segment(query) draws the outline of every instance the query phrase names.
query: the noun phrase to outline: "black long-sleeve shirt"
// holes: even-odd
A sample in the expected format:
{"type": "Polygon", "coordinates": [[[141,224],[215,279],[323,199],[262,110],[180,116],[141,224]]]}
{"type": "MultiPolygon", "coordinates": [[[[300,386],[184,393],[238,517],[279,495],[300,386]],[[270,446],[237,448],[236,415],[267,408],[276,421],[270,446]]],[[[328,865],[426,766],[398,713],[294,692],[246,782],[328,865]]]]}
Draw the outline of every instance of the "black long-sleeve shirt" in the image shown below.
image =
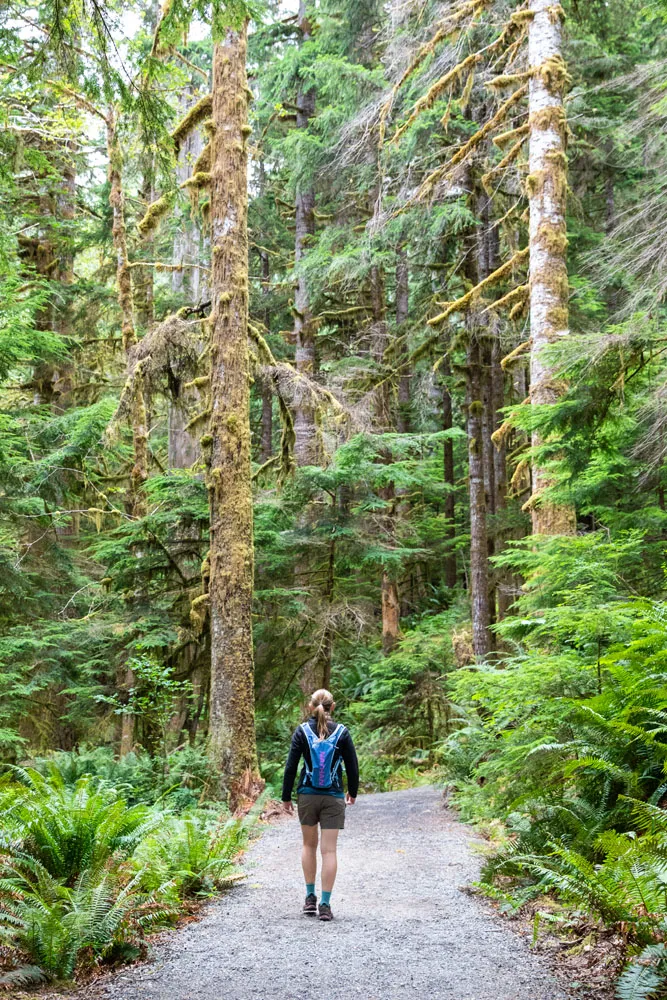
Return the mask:
{"type": "MultiPolygon", "coordinates": [[[[291,801],[293,787],[300,759],[303,757],[304,763],[297,788],[297,792],[314,790],[306,771],[306,764],[312,769],[310,750],[308,740],[300,725],[293,734],[284,773],[282,792],[282,802],[291,801]]],[[[345,727],[338,739],[334,752],[333,765],[342,757],[347,779],[348,793],[353,799],[358,795],[359,769],[357,755],[351,735],[345,727]]],[[[343,795],[343,787],[341,771],[339,767],[330,792],[323,794],[343,795]]],[[[307,721],[313,731],[317,733],[317,723],[313,717],[307,721]]],[[[330,735],[334,731],[338,723],[328,720],[328,728],[330,735]]]]}

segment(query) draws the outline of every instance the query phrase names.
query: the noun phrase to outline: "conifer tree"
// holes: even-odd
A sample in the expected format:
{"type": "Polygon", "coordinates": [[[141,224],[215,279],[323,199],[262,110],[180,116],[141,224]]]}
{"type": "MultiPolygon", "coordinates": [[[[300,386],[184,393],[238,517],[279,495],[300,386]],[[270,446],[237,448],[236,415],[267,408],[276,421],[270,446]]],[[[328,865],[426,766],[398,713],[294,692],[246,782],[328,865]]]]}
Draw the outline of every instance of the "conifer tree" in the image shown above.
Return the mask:
{"type": "Polygon", "coordinates": [[[254,679],[252,626],[253,542],[247,329],[248,321],[247,158],[249,88],[246,73],[246,22],[228,29],[214,48],[212,106],[211,175],[212,310],[211,315],[211,411],[207,445],[210,449],[209,490],[211,516],[208,593],[211,634],[211,686],[209,731],[214,759],[226,777],[233,808],[255,792],[257,768],[254,721],[254,679]]]}
{"type": "MultiPolygon", "coordinates": [[[[569,78],[562,53],[562,8],[546,0],[533,0],[528,32],[529,90],[529,174],[527,180],[530,221],[530,265],[531,403],[537,407],[553,405],[559,396],[545,348],[568,335],[568,311],[569,289],[566,254],[568,245],[566,217],[567,165],[565,142],[567,127],[563,96],[569,78]]],[[[554,535],[573,532],[577,524],[572,507],[554,503],[541,495],[550,486],[550,477],[537,456],[533,461],[533,496],[530,501],[533,530],[535,534],[554,535]]],[[[538,454],[543,443],[539,431],[533,433],[533,448],[538,454]]]]}

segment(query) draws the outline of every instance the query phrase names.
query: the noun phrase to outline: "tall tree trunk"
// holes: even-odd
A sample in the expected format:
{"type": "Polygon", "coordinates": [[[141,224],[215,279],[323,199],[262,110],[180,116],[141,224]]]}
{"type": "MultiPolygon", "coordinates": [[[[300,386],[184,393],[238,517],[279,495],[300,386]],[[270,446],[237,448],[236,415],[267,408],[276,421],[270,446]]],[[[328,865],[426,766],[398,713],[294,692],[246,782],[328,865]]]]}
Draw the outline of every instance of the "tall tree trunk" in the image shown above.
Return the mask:
{"type": "MultiPolygon", "coordinates": [[[[124,215],[123,166],[122,151],[118,140],[115,108],[109,107],[107,117],[107,149],[109,161],[108,176],[110,192],[109,203],[112,210],[112,237],[116,260],[116,272],[117,294],[121,315],[121,330],[122,344],[129,368],[132,364],[131,351],[136,342],[136,332],[134,327],[132,286],[127,249],[127,235],[124,215]]],[[[134,371],[131,410],[134,461],[130,477],[129,508],[133,516],[140,517],[146,512],[143,488],[148,476],[148,431],[143,378],[138,364],[134,371]]],[[[124,755],[132,750],[134,743],[134,715],[123,714],[121,727],[120,754],[124,755]]],[[[133,671],[127,669],[124,678],[124,686],[129,690],[135,683],[133,671]]]]}
{"type": "MultiPolygon", "coordinates": [[[[395,570],[384,569],[382,573],[381,587],[382,639],[383,654],[388,655],[397,643],[400,633],[400,603],[395,570]]],[[[372,315],[373,319],[371,353],[381,373],[387,344],[387,327],[385,301],[385,288],[382,271],[379,266],[373,264],[370,274],[370,288],[372,315]]],[[[382,432],[389,430],[391,423],[391,413],[389,384],[382,376],[380,386],[375,390],[374,409],[374,423],[376,431],[382,432]]],[[[387,544],[393,547],[396,527],[396,508],[394,484],[390,483],[379,492],[388,506],[384,518],[387,544]]],[[[388,464],[392,462],[392,454],[388,449],[382,452],[381,460],[388,464]]]]}
{"type": "MultiPolygon", "coordinates": [[[[504,546],[506,531],[503,520],[506,507],[507,479],[506,446],[503,440],[499,446],[493,445],[494,483],[495,492],[494,503],[495,522],[494,541],[494,551],[497,556],[504,546]]],[[[499,337],[495,336],[493,341],[490,360],[490,371],[493,413],[493,430],[498,429],[502,422],[502,409],[505,404],[504,375],[501,365],[501,347],[499,337]]],[[[510,578],[506,570],[494,569],[496,579],[497,621],[502,621],[506,616],[511,603],[510,578]]]]}
{"type": "Polygon", "coordinates": [[[397,362],[399,366],[399,371],[397,397],[398,404],[397,429],[399,433],[409,433],[411,428],[411,373],[408,367],[408,353],[403,326],[407,321],[409,313],[409,268],[406,247],[401,247],[397,252],[396,275],[396,316],[397,334],[401,341],[401,346],[397,354],[397,362]]]}
{"type": "MultiPolygon", "coordinates": [[[[473,648],[476,658],[484,658],[493,649],[493,639],[490,629],[492,618],[489,563],[489,537],[487,521],[487,497],[489,493],[487,478],[490,469],[489,446],[485,447],[485,420],[488,426],[488,400],[486,370],[489,348],[488,313],[482,318],[480,305],[473,303],[467,314],[468,338],[466,373],[466,411],[469,469],[470,530],[470,580],[472,611],[473,648]]],[[[493,245],[488,197],[479,193],[472,176],[471,204],[476,218],[480,220],[480,227],[471,235],[471,246],[467,256],[466,269],[468,279],[474,285],[488,276],[492,271],[493,245]]]]}
{"type": "MultiPolygon", "coordinates": [[[[198,430],[188,428],[189,420],[200,407],[200,394],[196,387],[184,387],[185,380],[181,378],[178,388],[169,400],[168,409],[168,460],[170,468],[190,468],[202,458],[198,430]]],[[[181,218],[174,237],[172,263],[183,268],[172,271],[171,280],[172,292],[186,295],[191,304],[197,304],[207,296],[207,288],[203,289],[199,264],[202,255],[200,226],[196,218],[181,218]]],[[[180,186],[190,177],[193,166],[203,149],[204,144],[201,129],[197,128],[191,131],[180,145],[176,168],[176,179],[180,186]]],[[[197,101],[199,96],[192,83],[184,92],[181,103],[181,109],[183,116],[197,101]]],[[[203,343],[197,347],[203,349],[203,343]]]]}
{"type": "Polygon", "coordinates": [[[224,39],[214,46],[211,205],[212,261],[210,470],[209,475],[210,516],[210,577],[209,588],[211,643],[210,741],[214,761],[224,774],[232,808],[236,808],[244,797],[252,797],[256,784],[257,763],[254,718],[254,674],[252,629],[253,557],[250,424],[249,420],[248,295],[247,179],[248,91],[246,72],[247,27],[227,30],[224,39]]]}
{"type": "MultiPolygon", "coordinates": [[[[528,29],[529,65],[534,71],[529,88],[529,170],[528,185],[530,220],[530,256],[531,402],[535,407],[556,403],[558,394],[545,352],[546,346],[568,335],[568,296],[566,202],[567,187],[566,126],[563,92],[567,84],[567,72],[562,56],[562,39],[561,8],[553,5],[552,0],[533,0],[532,9],[534,13],[528,29]]],[[[554,535],[572,533],[576,530],[575,512],[570,505],[555,505],[542,497],[551,484],[551,477],[535,460],[533,466],[533,492],[530,504],[534,534],[554,535]]],[[[537,449],[542,443],[539,431],[534,431],[532,445],[537,449]]]]}
{"type": "MultiPolygon", "coordinates": [[[[454,453],[453,442],[451,438],[445,438],[443,442],[443,462],[444,484],[446,488],[444,504],[444,512],[448,523],[444,533],[448,543],[448,547],[444,563],[445,584],[449,590],[453,590],[457,583],[457,561],[455,547],[456,534],[455,515],[455,486],[454,453]]],[[[442,427],[444,431],[451,431],[453,427],[452,398],[449,390],[447,381],[451,376],[450,360],[446,357],[441,367],[444,378],[442,388],[443,392],[442,401],[442,427]]]]}
{"type": "Polygon", "coordinates": [[[482,353],[477,322],[473,314],[469,319],[469,343],[467,351],[466,380],[467,435],[468,441],[470,520],[470,581],[472,604],[473,648],[476,658],[483,658],[491,651],[488,557],[488,542],[486,524],[485,470],[483,440],[483,402],[482,353]]]}
{"type": "MultiPolygon", "coordinates": [[[[294,333],[296,345],[296,367],[299,372],[309,377],[313,376],[317,368],[314,325],[310,305],[307,283],[304,275],[299,273],[296,282],[294,305],[294,333]]],[[[309,390],[298,387],[294,418],[294,453],[296,464],[300,466],[316,464],[319,459],[318,439],[314,406],[309,390]]],[[[295,262],[297,267],[304,257],[309,243],[315,232],[315,193],[307,183],[304,189],[300,186],[296,196],[296,211],[295,262]]],[[[306,129],[315,112],[316,93],[313,87],[300,85],[297,94],[296,128],[306,129]]],[[[300,0],[297,21],[303,43],[311,39],[311,26],[307,16],[305,0],[300,0]]]]}
{"type": "MultiPolygon", "coordinates": [[[[110,107],[107,118],[107,146],[109,161],[108,179],[110,188],[109,201],[112,212],[112,237],[116,260],[117,296],[121,314],[121,327],[122,347],[130,365],[131,361],[130,351],[137,341],[133,315],[133,301],[131,277],[127,248],[127,237],[124,210],[123,176],[122,172],[123,164],[121,147],[117,135],[115,109],[110,107]]],[[[142,489],[148,476],[148,433],[143,378],[138,364],[134,373],[131,419],[132,425],[134,462],[131,474],[130,491],[130,506],[133,516],[141,516],[145,511],[145,501],[142,489]]]]}
{"type": "MultiPolygon", "coordinates": [[[[273,396],[270,383],[265,377],[260,382],[262,407],[261,416],[260,445],[260,463],[266,463],[273,455],[273,396]]],[[[269,254],[265,251],[260,252],[262,271],[262,296],[267,302],[270,294],[270,271],[269,254]]],[[[271,314],[267,303],[264,310],[263,320],[266,331],[270,331],[271,314]]],[[[260,177],[263,181],[264,170],[260,169],[260,177]]]]}

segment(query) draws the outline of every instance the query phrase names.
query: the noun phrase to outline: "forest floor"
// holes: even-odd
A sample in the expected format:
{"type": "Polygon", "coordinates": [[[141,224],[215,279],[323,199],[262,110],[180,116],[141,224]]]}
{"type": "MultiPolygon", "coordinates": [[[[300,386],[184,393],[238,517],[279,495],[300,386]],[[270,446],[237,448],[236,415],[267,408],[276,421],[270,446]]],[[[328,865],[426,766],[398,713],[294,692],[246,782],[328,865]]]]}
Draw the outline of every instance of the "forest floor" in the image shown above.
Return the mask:
{"type": "Polygon", "coordinates": [[[155,948],[152,962],[119,972],[75,995],[82,1000],[245,1000],[309,1000],[319,996],[331,1000],[412,1000],[419,995],[454,1000],[564,1000],[581,995],[558,982],[543,957],[531,951],[527,937],[513,931],[486,902],[462,890],[478,877],[480,859],[470,847],[476,835],[443,806],[442,792],[430,786],[402,791],[361,796],[354,807],[347,808],[346,827],[340,838],[339,873],[332,901],[335,920],[328,924],[302,915],[303,889],[299,854],[300,838],[297,820],[287,818],[269,826],[245,856],[249,879],[206,909],[201,920],[164,937],[155,948]]]}

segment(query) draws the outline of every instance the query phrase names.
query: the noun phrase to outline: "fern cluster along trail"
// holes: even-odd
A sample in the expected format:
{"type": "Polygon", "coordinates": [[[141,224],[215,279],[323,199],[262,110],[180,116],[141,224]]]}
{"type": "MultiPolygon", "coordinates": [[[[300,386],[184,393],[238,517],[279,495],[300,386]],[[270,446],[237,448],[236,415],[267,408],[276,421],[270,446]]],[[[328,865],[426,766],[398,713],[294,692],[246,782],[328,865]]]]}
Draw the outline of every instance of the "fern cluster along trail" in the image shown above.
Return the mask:
{"type": "Polygon", "coordinates": [[[157,950],[153,963],[122,973],[94,991],[85,991],[85,1000],[194,1000],[206,997],[236,1000],[307,1000],[323,994],[330,1000],[412,1000],[417,997],[458,1000],[566,1000],[567,996],[525,942],[502,924],[486,905],[460,890],[477,876],[478,864],[468,846],[473,833],[443,808],[441,790],[425,787],[405,791],[362,796],[348,814],[341,842],[339,874],[335,890],[335,922],[327,925],[301,915],[302,891],[296,822],[287,819],[270,828],[252,849],[247,860],[249,880],[210,908],[202,921],[178,932],[157,950]]]}

